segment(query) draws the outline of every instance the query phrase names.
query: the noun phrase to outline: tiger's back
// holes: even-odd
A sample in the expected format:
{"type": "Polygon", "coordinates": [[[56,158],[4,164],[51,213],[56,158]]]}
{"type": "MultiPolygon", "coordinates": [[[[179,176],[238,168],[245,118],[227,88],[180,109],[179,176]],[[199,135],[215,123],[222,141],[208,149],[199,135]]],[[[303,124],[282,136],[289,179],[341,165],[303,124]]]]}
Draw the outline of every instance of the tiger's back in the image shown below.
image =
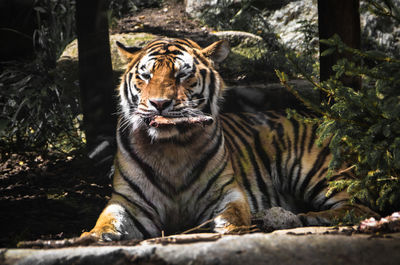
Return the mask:
{"type": "MultiPolygon", "coordinates": [[[[293,119],[289,119],[279,113],[271,111],[270,112],[221,114],[221,120],[227,146],[231,155],[232,164],[238,180],[246,192],[251,209],[254,213],[277,206],[282,207],[295,213],[326,210],[344,203],[348,203],[348,194],[344,192],[338,193],[332,193],[328,198],[326,195],[328,187],[326,177],[331,154],[326,144],[320,147],[316,143],[316,126],[304,124],[293,119]]],[[[333,175],[332,179],[338,179],[340,175],[333,175]]]]}

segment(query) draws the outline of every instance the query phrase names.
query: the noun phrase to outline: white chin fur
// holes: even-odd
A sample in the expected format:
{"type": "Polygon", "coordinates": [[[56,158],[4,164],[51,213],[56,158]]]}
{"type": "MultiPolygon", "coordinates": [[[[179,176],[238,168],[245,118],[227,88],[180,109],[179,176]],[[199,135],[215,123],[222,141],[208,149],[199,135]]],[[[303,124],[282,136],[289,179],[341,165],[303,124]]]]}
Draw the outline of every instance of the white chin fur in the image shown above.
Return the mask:
{"type": "Polygon", "coordinates": [[[152,140],[162,139],[166,139],[171,138],[178,136],[179,133],[177,129],[173,127],[171,128],[166,129],[166,128],[161,129],[153,127],[149,127],[147,131],[152,140]]]}

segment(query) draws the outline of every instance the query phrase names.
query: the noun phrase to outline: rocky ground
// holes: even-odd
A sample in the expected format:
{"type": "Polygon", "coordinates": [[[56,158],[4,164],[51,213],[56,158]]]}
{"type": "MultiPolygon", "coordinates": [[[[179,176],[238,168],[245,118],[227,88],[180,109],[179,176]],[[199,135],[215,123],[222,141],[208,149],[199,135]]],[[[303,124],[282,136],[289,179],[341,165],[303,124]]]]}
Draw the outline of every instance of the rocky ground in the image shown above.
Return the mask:
{"type": "Polygon", "coordinates": [[[39,250],[29,249],[18,249],[0,250],[0,263],[5,264],[27,264],[31,265],[56,264],[60,265],[69,264],[94,264],[98,265],[107,264],[239,264],[278,264],[282,265],[343,264],[398,264],[400,256],[400,234],[393,234],[388,236],[352,235],[351,228],[342,229],[321,228],[282,230],[276,233],[266,234],[259,233],[243,235],[230,235],[224,236],[213,234],[191,235],[153,239],[137,243],[133,246],[122,246],[118,245],[110,246],[69,247],[69,248],[39,250]]]}

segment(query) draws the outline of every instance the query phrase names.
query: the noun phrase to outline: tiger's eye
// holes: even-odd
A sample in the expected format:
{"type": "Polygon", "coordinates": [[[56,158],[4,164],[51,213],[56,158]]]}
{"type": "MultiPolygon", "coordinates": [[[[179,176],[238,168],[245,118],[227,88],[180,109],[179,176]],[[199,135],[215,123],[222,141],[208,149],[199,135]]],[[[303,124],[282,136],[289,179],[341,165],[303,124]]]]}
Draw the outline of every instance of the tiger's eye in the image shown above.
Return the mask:
{"type": "Polygon", "coordinates": [[[150,77],[150,74],[146,73],[142,73],[144,74],[141,74],[141,77],[146,80],[150,79],[151,75],[150,77]]]}

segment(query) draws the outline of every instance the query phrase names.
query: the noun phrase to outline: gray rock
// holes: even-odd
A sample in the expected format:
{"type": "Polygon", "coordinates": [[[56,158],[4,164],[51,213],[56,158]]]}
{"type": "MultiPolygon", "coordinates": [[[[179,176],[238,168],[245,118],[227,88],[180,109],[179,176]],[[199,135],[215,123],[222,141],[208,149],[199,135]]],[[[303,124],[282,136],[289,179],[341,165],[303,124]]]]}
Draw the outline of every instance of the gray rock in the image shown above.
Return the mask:
{"type": "MultiPolygon", "coordinates": [[[[289,3],[285,6],[273,12],[265,18],[270,24],[271,28],[279,37],[280,41],[289,47],[298,51],[302,51],[306,47],[303,43],[305,39],[305,35],[302,31],[302,21],[312,24],[317,28],[318,19],[317,0],[304,0],[302,1],[294,1],[289,3]]],[[[393,53],[400,51],[400,25],[381,17],[374,15],[365,8],[361,8],[360,19],[363,43],[368,45],[367,49],[378,49],[387,51],[393,53]]],[[[316,34],[311,41],[311,45],[318,46],[318,37],[316,34]]],[[[399,9],[400,7],[400,1],[392,1],[399,9]]],[[[361,7],[365,7],[365,3],[361,1],[361,7]]]]}
{"type": "Polygon", "coordinates": [[[400,241],[398,237],[388,238],[371,238],[367,235],[355,235],[349,236],[338,234],[330,234],[326,235],[318,234],[293,234],[287,229],[285,234],[264,234],[260,233],[237,236],[224,236],[217,241],[177,244],[154,244],[145,241],[141,245],[132,247],[117,246],[97,247],[81,247],[47,250],[19,249],[6,249],[0,250],[0,263],[5,265],[16,264],[20,265],[85,264],[94,264],[98,265],[107,264],[207,264],[294,264],[298,265],[327,264],[398,264],[400,257],[400,241]]]}
{"type": "MultiPolygon", "coordinates": [[[[185,11],[193,17],[200,17],[205,10],[214,7],[222,1],[216,0],[185,0],[184,4],[185,6],[185,11]]],[[[241,2],[241,0],[224,0],[225,5],[233,4],[236,3],[236,4],[241,2]]]]}
{"type": "MultiPolygon", "coordinates": [[[[280,9],[273,12],[266,18],[270,25],[272,30],[276,33],[280,41],[290,48],[301,51],[305,45],[301,45],[304,41],[305,36],[303,32],[301,32],[303,25],[300,21],[306,21],[311,24],[317,25],[318,21],[317,2],[316,0],[305,0],[303,1],[296,1],[288,3],[288,4],[280,9]]],[[[313,40],[311,41],[313,45],[318,45],[318,36],[315,36],[313,40]]]]}
{"type": "Polygon", "coordinates": [[[280,229],[285,229],[297,227],[302,227],[302,224],[300,220],[296,215],[291,212],[286,210],[281,207],[272,207],[264,212],[263,221],[263,231],[272,231],[280,229]]]}
{"type": "Polygon", "coordinates": [[[254,34],[248,32],[238,31],[218,31],[216,32],[212,32],[211,35],[215,36],[219,39],[224,39],[228,40],[231,46],[235,46],[244,45],[249,46],[262,45],[263,41],[261,37],[254,34]]]}
{"type": "MultiPolygon", "coordinates": [[[[112,64],[113,70],[123,72],[127,62],[123,60],[119,54],[116,42],[117,40],[127,46],[131,46],[142,47],[147,43],[152,40],[158,38],[158,36],[146,33],[132,33],[130,34],[116,34],[110,35],[110,45],[112,64]]],[[[69,44],[68,44],[59,58],[58,62],[71,61],[78,62],[78,50],[77,41],[76,39],[69,44]]]]}

